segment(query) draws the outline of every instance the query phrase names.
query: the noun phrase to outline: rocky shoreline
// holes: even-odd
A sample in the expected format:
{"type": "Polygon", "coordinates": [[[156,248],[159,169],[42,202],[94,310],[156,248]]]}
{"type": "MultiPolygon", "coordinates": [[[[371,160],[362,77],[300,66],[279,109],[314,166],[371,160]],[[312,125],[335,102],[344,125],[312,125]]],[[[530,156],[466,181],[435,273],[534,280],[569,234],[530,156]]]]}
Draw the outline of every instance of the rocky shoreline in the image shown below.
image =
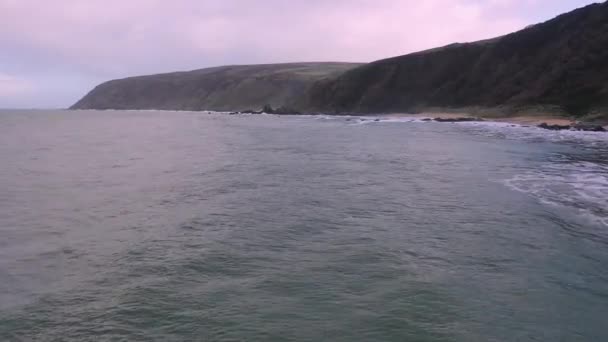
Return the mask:
{"type": "Polygon", "coordinates": [[[558,131],[565,130],[576,131],[599,132],[608,132],[608,126],[604,126],[599,123],[592,122],[576,121],[566,118],[558,116],[544,115],[540,116],[536,115],[527,115],[512,117],[482,117],[476,116],[466,113],[449,113],[440,112],[438,113],[404,114],[393,114],[388,117],[421,117],[421,121],[428,121],[448,123],[465,122],[500,122],[531,127],[537,127],[542,129],[558,131]]]}
{"type": "MultiPolygon", "coordinates": [[[[543,122],[535,126],[536,127],[549,130],[553,130],[557,131],[562,130],[581,131],[596,132],[607,132],[608,130],[602,126],[597,124],[577,122],[578,123],[564,125],[556,124],[550,124],[543,122]]],[[[487,121],[483,119],[475,117],[455,117],[447,118],[438,117],[434,118],[426,118],[422,121],[447,122],[478,122],[487,121]]]]}
{"type": "MultiPolygon", "coordinates": [[[[608,132],[606,128],[602,126],[597,124],[587,123],[583,123],[579,122],[577,123],[564,125],[556,124],[550,124],[543,122],[535,126],[537,127],[548,130],[560,131],[561,130],[579,131],[596,132],[608,132]]],[[[487,121],[481,118],[471,117],[467,117],[445,118],[438,117],[436,118],[426,118],[422,121],[447,122],[476,122],[487,121]]]]}
{"type": "Polygon", "coordinates": [[[601,132],[605,132],[607,131],[603,126],[594,124],[584,123],[577,123],[570,125],[563,125],[555,124],[553,125],[545,123],[540,123],[537,127],[549,130],[557,130],[555,131],[564,130],[582,131],[601,132]]]}
{"type": "MultiPolygon", "coordinates": [[[[565,118],[544,116],[540,117],[528,116],[509,118],[483,118],[469,115],[465,113],[429,113],[427,114],[391,114],[386,116],[391,117],[410,117],[423,116],[422,121],[431,122],[449,123],[470,122],[483,122],[488,121],[512,123],[530,127],[533,126],[548,130],[559,131],[563,130],[595,132],[608,132],[608,128],[596,123],[572,121],[565,118]]],[[[287,115],[328,115],[321,113],[303,113],[288,107],[280,107],[276,109],[267,104],[262,110],[249,110],[229,112],[228,115],[249,114],[264,114],[287,115]]],[[[352,113],[341,113],[333,115],[340,116],[356,116],[360,114],[352,113]]],[[[365,119],[362,121],[381,121],[380,117],[373,119],[365,119]]]]}

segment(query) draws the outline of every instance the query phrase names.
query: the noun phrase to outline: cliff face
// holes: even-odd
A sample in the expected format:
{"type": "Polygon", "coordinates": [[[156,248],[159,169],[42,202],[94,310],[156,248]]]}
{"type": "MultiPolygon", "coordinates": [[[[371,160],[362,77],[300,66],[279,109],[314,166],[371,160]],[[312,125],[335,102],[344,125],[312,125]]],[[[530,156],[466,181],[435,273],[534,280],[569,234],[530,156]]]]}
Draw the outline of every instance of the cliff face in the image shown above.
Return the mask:
{"type": "Polygon", "coordinates": [[[305,102],[310,109],[338,112],[384,112],[415,111],[435,107],[451,108],[484,107],[522,108],[536,106],[549,106],[574,115],[583,115],[608,108],[608,2],[588,6],[560,16],[554,19],[496,39],[472,43],[456,44],[436,49],[378,61],[350,70],[333,79],[319,81],[312,88],[305,102]]]}
{"type": "Polygon", "coordinates": [[[260,109],[267,104],[275,107],[292,105],[295,97],[299,97],[306,93],[315,81],[334,76],[359,65],[351,63],[293,63],[285,64],[230,66],[203,69],[186,72],[179,72],[114,80],[99,85],[70,108],[75,109],[154,109],[177,110],[235,110],[260,109]]]}
{"type": "Polygon", "coordinates": [[[466,110],[470,108],[497,109],[505,114],[529,109],[540,108],[555,113],[592,117],[608,120],[608,2],[588,6],[560,16],[554,19],[508,35],[485,41],[452,45],[366,64],[334,63],[304,63],[218,67],[185,72],[136,77],[110,81],[99,85],[71,108],[76,109],[126,109],[229,110],[261,109],[267,103],[275,108],[285,106],[307,111],[376,113],[387,112],[414,112],[437,108],[466,110]]]}

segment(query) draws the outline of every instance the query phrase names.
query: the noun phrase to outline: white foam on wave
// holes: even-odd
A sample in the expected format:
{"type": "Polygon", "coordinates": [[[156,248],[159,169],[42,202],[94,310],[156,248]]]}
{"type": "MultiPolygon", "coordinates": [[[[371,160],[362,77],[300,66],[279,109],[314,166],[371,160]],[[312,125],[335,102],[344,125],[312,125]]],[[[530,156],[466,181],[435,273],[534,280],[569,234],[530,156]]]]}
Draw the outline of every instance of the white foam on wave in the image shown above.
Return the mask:
{"type": "MultiPolygon", "coordinates": [[[[580,217],[601,225],[608,226],[608,160],[598,162],[563,160],[557,157],[538,168],[517,175],[509,179],[502,181],[506,186],[516,191],[528,194],[544,204],[556,207],[566,207],[577,211],[580,217]]],[[[553,131],[531,126],[511,123],[490,121],[478,122],[455,122],[456,126],[464,129],[471,133],[500,139],[536,142],[574,143],[597,148],[600,154],[606,152],[608,157],[608,133],[602,132],[567,131],[553,131]]],[[[419,116],[413,117],[393,117],[359,116],[338,118],[352,125],[367,125],[393,123],[424,123],[445,125],[447,123],[438,123],[419,116]]]]}
{"type": "Polygon", "coordinates": [[[608,165],[589,162],[577,162],[568,164],[560,162],[556,163],[548,163],[539,169],[520,174],[504,181],[505,185],[513,190],[531,195],[544,204],[556,207],[564,207],[576,210],[580,215],[588,220],[601,224],[608,227],[608,165]]]}
{"type": "MultiPolygon", "coordinates": [[[[593,132],[564,130],[558,131],[547,130],[531,125],[525,125],[513,123],[492,121],[477,121],[473,122],[460,122],[450,123],[467,129],[477,134],[492,137],[497,137],[516,140],[564,142],[583,142],[592,146],[608,146],[608,133],[604,132],[593,132]]],[[[383,123],[425,123],[446,125],[448,123],[441,123],[430,121],[431,117],[411,116],[397,116],[393,117],[369,116],[339,116],[323,115],[321,119],[328,120],[342,120],[354,125],[363,125],[383,123]]]]}
{"type": "Polygon", "coordinates": [[[355,117],[349,117],[345,120],[354,125],[380,124],[383,123],[408,123],[421,122],[425,122],[424,117],[389,117],[367,116],[359,116],[355,117]]]}
{"type": "Polygon", "coordinates": [[[408,123],[417,122],[415,123],[422,122],[431,122],[427,120],[432,118],[428,117],[409,117],[406,116],[402,117],[390,117],[381,119],[381,122],[394,123],[408,123]]]}
{"type": "Polygon", "coordinates": [[[481,135],[517,140],[536,141],[540,140],[544,141],[559,142],[580,142],[588,144],[591,146],[608,146],[608,133],[604,132],[573,131],[567,130],[553,131],[532,126],[509,123],[488,121],[480,122],[462,122],[457,124],[465,127],[481,135]]]}
{"type": "Polygon", "coordinates": [[[336,116],[321,114],[323,115],[313,115],[309,116],[320,120],[336,120],[337,118],[336,116]]]}

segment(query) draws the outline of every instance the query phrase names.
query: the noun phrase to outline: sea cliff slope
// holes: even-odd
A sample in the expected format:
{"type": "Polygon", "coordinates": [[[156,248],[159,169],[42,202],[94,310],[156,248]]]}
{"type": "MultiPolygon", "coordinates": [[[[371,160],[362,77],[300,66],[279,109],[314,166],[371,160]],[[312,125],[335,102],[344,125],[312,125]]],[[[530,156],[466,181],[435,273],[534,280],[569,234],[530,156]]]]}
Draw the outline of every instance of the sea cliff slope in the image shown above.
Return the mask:
{"type": "Polygon", "coordinates": [[[533,109],[543,110],[575,116],[607,116],[608,100],[608,2],[587,6],[559,16],[547,22],[531,26],[520,31],[490,40],[452,45],[430,50],[382,60],[349,70],[336,78],[318,81],[307,95],[306,106],[311,109],[335,112],[402,112],[423,111],[432,108],[468,109],[473,108],[494,109],[505,114],[513,114],[518,111],[533,109]]]}

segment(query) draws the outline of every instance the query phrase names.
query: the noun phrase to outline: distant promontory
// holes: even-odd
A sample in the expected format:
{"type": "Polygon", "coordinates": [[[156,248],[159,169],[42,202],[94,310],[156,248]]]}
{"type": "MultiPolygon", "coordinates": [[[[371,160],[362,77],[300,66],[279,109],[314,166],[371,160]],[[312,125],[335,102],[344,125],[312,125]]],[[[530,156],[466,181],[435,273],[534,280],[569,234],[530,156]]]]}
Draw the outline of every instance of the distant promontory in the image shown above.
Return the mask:
{"type": "Polygon", "coordinates": [[[273,107],[292,106],[306,93],[315,82],[340,75],[346,71],[362,64],[323,62],[319,63],[300,63],[222,66],[191,71],[132,77],[105,82],[99,85],[70,108],[75,109],[133,109],[237,111],[262,109],[266,104],[273,107]]]}

